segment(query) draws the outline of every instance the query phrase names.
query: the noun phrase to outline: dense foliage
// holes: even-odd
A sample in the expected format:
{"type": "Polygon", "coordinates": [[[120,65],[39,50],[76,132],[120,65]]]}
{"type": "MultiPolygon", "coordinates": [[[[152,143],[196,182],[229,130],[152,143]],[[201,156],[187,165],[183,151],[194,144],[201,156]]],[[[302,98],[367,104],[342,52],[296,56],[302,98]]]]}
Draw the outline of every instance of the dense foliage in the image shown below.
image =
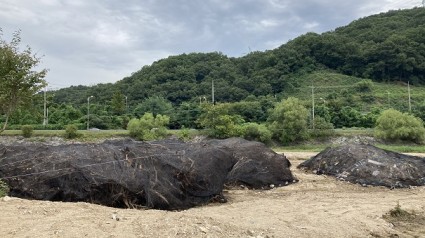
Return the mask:
{"type": "Polygon", "coordinates": [[[22,135],[26,138],[30,138],[32,136],[33,132],[33,126],[29,125],[24,125],[21,127],[22,135]]]}
{"type": "Polygon", "coordinates": [[[65,126],[64,137],[67,139],[72,139],[76,138],[81,134],[79,134],[77,125],[73,124],[72,124],[65,126]]]}
{"type": "Polygon", "coordinates": [[[155,140],[159,139],[164,138],[167,134],[166,126],[168,126],[170,120],[168,116],[159,114],[155,115],[155,116],[151,113],[145,113],[140,119],[134,118],[129,121],[128,126],[129,131],[131,136],[144,141],[155,140]]]}
{"type": "Polygon", "coordinates": [[[11,42],[7,42],[2,39],[2,32],[0,28],[0,112],[4,117],[3,125],[0,129],[0,133],[6,129],[10,117],[18,108],[30,105],[32,97],[45,85],[44,78],[48,70],[44,69],[39,71],[35,70],[40,62],[40,58],[33,54],[30,47],[28,47],[22,51],[19,48],[21,42],[20,31],[14,33],[11,42]]]}
{"type": "Polygon", "coordinates": [[[425,130],[424,125],[422,120],[406,113],[402,113],[393,109],[385,110],[377,120],[377,124],[375,129],[375,133],[377,137],[387,140],[391,140],[394,141],[398,140],[411,141],[418,143],[423,143],[425,140],[425,130]]]}
{"type": "Polygon", "coordinates": [[[270,124],[269,128],[273,134],[274,138],[283,143],[293,142],[295,141],[307,139],[309,137],[308,128],[308,113],[307,109],[303,106],[301,101],[296,98],[291,97],[277,104],[270,115],[268,121],[270,124]]]}

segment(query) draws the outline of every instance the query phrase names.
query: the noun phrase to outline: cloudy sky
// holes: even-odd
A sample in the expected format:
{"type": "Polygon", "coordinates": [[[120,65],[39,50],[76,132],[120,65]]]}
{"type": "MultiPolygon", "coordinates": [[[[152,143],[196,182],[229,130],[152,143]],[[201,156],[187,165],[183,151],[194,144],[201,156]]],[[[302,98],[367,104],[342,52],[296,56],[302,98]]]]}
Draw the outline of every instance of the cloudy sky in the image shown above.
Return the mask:
{"type": "Polygon", "coordinates": [[[9,41],[13,32],[20,28],[23,46],[28,45],[39,55],[43,55],[41,66],[50,70],[46,79],[52,89],[76,85],[91,85],[102,83],[116,82],[141,68],[167,56],[193,52],[206,52],[219,51],[228,56],[237,57],[242,56],[251,51],[262,51],[275,48],[298,36],[307,32],[321,33],[345,25],[358,18],[394,9],[410,8],[422,5],[422,0],[302,0],[295,1],[286,0],[0,0],[0,27],[3,31],[2,38],[9,41]]]}

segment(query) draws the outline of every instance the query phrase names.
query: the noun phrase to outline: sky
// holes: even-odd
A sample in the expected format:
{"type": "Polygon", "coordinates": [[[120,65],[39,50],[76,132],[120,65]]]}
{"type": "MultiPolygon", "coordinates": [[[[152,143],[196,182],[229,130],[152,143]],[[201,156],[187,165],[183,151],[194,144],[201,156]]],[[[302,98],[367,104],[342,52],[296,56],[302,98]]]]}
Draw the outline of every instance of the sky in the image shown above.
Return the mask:
{"type": "Polygon", "coordinates": [[[345,25],[359,18],[391,10],[410,8],[422,6],[422,0],[300,0],[296,1],[286,0],[0,0],[0,27],[3,32],[2,38],[9,42],[14,31],[21,30],[22,50],[27,45],[31,47],[32,51],[43,59],[39,67],[50,69],[45,79],[51,89],[55,89],[80,85],[93,85],[101,83],[114,83],[141,69],[145,65],[149,65],[158,60],[173,55],[196,52],[221,52],[230,57],[241,57],[252,51],[271,50],[307,32],[323,33],[345,25]]]}

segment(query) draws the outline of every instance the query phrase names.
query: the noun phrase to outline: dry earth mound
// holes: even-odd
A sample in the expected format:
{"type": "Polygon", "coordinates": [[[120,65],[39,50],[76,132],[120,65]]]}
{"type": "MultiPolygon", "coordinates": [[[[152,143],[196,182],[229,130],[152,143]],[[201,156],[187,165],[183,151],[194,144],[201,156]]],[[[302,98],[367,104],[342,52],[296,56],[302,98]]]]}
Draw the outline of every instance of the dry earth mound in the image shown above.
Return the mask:
{"type": "Polygon", "coordinates": [[[296,181],[289,169],[290,164],[286,157],[275,153],[262,144],[237,138],[223,140],[209,140],[193,143],[186,143],[176,140],[167,140],[147,143],[130,140],[107,141],[103,143],[54,145],[38,144],[0,145],[0,177],[8,183],[11,188],[10,195],[23,198],[58,201],[82,201],[117,207],[131,207],[144,206],[152,208],[170,210],[185,209],[215,200],[226,201],[221,192],[226,183],[232,185],[242,184],[254,188],[266,188],[273,184],[274,186],[285,185],[296,181]]]}
{"type": "Polygon", "coordinates": [[[351,144],[332,148],[328,148],[317,155],[299,165],[298,168],[314,172],[312,173],[331,175],[337,177],[338,179],[360,184],[365,185],[384,186],[392,188],[400,188],[412,186],[421,186],[425,184],[425,159],[419,157],[406,155],[385,150],[369,145],[351,144]]]}

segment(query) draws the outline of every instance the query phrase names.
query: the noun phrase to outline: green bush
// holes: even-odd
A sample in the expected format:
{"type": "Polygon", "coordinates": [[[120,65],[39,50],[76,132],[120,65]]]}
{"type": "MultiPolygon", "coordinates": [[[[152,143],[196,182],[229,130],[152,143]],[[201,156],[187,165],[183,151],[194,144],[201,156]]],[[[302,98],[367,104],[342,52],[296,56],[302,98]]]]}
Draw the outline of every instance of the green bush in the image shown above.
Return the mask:
{"type": "Polygon", "coordinates": [[[9,186],[2,180],[0,180],[0,198],[6,196],[9,192],[9,186]]]}
{"type": "Polygon", "coordinates": [[[271,142],[272,134],[270,130],[264,125],[259,124],[255,123],[247,123],[242,126],[242,137],[248,140],[254,140],[262,142],[267,144],[267,143],[271,142]]]}
{"type": "Polygon", "coordinates": [[[180,139],[184,141],[187,141],[191,139],[190,129],[183,127],[182,127],[178,133],[179,140],[180,139]]]}
{"type": "Polygon", "coordinates": [[[67,125],[65,129],[64,137],[68,139],[73,139],[78,137],[79,136],[78,127],[78,126],[73,124],[71,125],[67,125]]]}
{"type": "Polygon", "coordinates": [[[154,117],[152,113],[146,113],[139,119],[134,118],[130,120],[127,126],[130,136],[137,138],[144,141],[155,140],[163,138],[167,135],[167,129],[166,127],[169,123],[170,119],[168,116],[164,116],[159,114],[154,117]]]}
{"type": "Polygon", "coordinates": [[[364,79],[359,82],[355,84],[355,90],[358,92],[364,93],[368,92],[372,92],[373,90],[373,81],[369,79],[364,79]]]}
{"type": "Polygon", "coordinates": [[[311,134],[312,136],[317,138],[322,137],[329,137],[334,135],[335,134],[334,127],[332,123],[326,121],[324,118],[320,117],[315,117],[314,122],[315,127],[314,128],[311,132],[311,134]]]}
{"type": "Polygon", "coordinates": [[[198,120],[199,125],[207,130],[208,136],[215,138],[226,138],[238,136],[242,136],[241,125],[244,121],[241,115],[231,114],[229,110],[230,106],[229,102],[224,104],[210,105],[203,105],[203,111],[198,120]]]}
{"type": "Polygon", "coordinates": [[[392,141],[402,140],[403,141],[411,141],[417,143],[423,143],[425,139],[425,129],[423,123],[421,119],[414,116],[406,113],[402,113],[393,109],[389,109],[382,112],[382,113],[378,118],[376,123],[375,132],[375,136],[382,139],[392,141]]]}
{"type": "Polygon", "coordinates": [[[25,138],[30,138],[32,136],[34,128],[32,127],[34,126],[28,125],[23,125],[21,128],[22,133],[25,138]]]}
{"type": "Polygon", "coordinates": [[[291,97],[278,103],[277,103],[275,107],[268,118],[269,126],[268,126],[273,135],[274,138],[283,143],[287,143],[291,142],[300,141],[308,139],[309,135],[308,130],[308,118],[309,114],[307,109],[305,108],[300,100],[296,98],[291,97]]]}
{"type": "Polygon", "coordinates": [[[242,117],[238,115],[219,115],[218,117],[214,119],[214,126],[208,131],[208,135],[214,138],[219,138],[221,139],[233,137],[242,135],[241,129],[243,129],[239,125],[244,122],[243,121],[242,117]]]}

